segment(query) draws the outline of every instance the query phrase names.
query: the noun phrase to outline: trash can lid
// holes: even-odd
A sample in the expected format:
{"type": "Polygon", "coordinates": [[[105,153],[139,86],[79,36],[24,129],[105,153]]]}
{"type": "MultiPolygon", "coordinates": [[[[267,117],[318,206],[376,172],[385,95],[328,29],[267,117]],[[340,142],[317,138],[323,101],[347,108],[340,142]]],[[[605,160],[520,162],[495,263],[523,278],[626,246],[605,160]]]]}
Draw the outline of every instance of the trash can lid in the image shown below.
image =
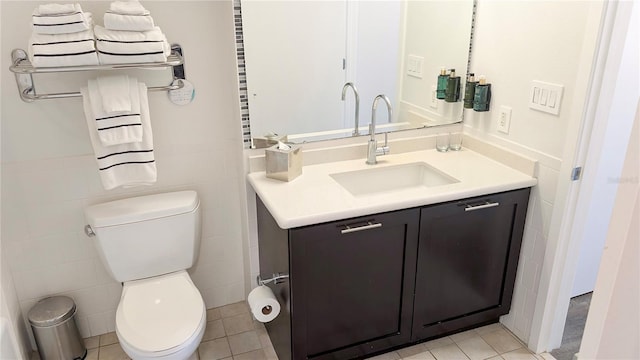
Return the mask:
{"type": "Polygon", "coordinates": [[[75,314],[76,306],[74,302],[71,298],[64,296],[53,296],[41,300],[29,310],[28,317],[29,321],[32,325],[42,327],[52,326],[60,323],[66,320],[75,314]]]}

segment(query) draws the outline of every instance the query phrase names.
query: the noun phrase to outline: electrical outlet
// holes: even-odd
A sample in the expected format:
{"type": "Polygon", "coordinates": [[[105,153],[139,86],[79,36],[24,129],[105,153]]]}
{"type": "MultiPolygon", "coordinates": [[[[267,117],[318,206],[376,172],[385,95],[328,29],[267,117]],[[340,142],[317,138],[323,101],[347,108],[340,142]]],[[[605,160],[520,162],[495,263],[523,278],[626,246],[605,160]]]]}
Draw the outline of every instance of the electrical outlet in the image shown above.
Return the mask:
{"type": "Polygon", "coordinates": [[[506,106],[502,106],[500,107],[499,116],[497,130],[508,135],[509,131],[511,116],[512,109],[506,106]]]}
{"type": "Polygon", "coordinates": [[[429,104],[431,108],[436,109],[437,109],[438,102],[437,99],[436,87],[435,85],[431,87],[430,102],[429,104]]]}

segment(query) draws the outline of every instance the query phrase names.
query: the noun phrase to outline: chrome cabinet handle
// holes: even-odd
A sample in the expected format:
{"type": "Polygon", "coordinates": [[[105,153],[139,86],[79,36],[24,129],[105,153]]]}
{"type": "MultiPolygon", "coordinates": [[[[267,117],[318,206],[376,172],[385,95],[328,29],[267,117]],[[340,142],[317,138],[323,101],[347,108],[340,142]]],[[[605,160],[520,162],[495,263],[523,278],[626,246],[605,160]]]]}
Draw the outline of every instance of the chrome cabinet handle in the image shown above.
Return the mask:
{"type": "Polygon", "coordinates": [[[472,211],[484,209],[498,206],[501,205],[497,202],[492,203],[487,201],[483,204],[477,205],[474,206],[466,204],[465,211],[465,212],[470,211],[472,211]]]}
{"type": "Polygon", "coordinates": [[[345,229],[341,229],[341,234],[345,234],[350,233],[378,228],[382,227],[382,223],[373,223],[369,221],[366,225],[355,227],[350,227],[349,225],[345,225],[345,229]]]}

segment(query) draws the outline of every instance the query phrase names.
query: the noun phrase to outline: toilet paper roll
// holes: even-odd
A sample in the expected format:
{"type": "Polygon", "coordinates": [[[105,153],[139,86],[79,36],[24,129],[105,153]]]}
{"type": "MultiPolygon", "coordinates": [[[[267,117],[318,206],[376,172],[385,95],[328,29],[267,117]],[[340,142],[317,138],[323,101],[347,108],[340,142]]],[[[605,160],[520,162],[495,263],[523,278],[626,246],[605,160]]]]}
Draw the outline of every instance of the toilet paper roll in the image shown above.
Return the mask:
{"type": "Polygon", "coordinates": [[[255,288],[249,293],[247,301],[254,317],[261,322],[269,322],[276,318],[280,311],[280,305],[273,292],[269,287],[263,285],[255,288]]]}

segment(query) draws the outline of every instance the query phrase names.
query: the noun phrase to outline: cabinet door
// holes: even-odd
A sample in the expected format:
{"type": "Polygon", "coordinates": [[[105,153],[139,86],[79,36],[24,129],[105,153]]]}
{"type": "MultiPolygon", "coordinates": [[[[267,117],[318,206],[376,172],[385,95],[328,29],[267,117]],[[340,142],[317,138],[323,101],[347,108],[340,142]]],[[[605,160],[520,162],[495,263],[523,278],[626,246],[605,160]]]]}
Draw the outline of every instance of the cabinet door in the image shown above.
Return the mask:
{"type": "Polygon", "coordinates": [[[415,256],[417,245],[419,209],[411,209],[290,230],[290,274],[291,278],[293,358],[329,358],[333,359],[357,357],[405,343],[410,340],[413,285],[415,280],[415,256]]]}
{"type": "Polygon", "coordinates": [[[529,191],[526,189],[426,207],[422,208],[415,293],[413,336],[414,340],[427,338],[496,319],[509,311],[523,229],[529,191]]]}

